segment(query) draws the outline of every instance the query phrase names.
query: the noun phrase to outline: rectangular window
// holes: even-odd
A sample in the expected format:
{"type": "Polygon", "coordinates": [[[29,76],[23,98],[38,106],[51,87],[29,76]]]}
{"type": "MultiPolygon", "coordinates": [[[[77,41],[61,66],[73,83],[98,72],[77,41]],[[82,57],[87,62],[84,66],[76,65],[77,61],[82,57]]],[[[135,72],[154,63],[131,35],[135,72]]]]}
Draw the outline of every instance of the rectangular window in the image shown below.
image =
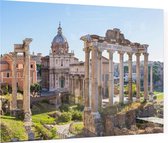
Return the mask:
{"type": "Polygon", "coordinates": [[[33,68],[33,64],[31,64],[31,68],[33,68]]]}
{"type": "Polygon", "coordinates": [[[7,77],[9,77],[9,73],[7,73],[7,77]]]}
{"type": "Polygon", "coordinates": [[[61,59],[61,66],[63,66],[63,59],[61,59]]]}

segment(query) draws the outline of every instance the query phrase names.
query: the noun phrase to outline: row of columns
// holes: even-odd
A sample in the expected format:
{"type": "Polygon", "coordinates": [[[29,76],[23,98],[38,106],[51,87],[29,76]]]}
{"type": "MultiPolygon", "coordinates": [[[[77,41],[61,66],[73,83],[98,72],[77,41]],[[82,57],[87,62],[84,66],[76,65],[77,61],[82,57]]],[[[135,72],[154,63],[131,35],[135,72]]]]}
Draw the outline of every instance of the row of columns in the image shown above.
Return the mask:
{"type": "MultiPolygon", "coordinates": [[[[92,54],[92,58],[91,63],[92,68],[91,75],[92,73],[91,86],[92,84],[91,93],[91,111],[93,112],[97,112],[100,107],[101,109],[101,103],[102,99],[101,90],[102,90],[101,83],[102,79],[101,66],[102,66],[101,61],[102,52],[98,51],[98,47],[85,47],[85,97],[85,110],[86,110],[90,109],[89,102],[90,99],[89,94],[89,69],[90,53],[91,50],[92,54]]],[[[113,55],[115,51],[111,50],[108,50],[109,56],[109,81],[108,85],[109,99],[109,106],[113,105],[114,91],[114,68],[113,55]]],[[[120,89],[119,96],[119,103],[124,103],[124,54],[125,52],[120,51],[118,52],[119,56],[119,60],[120,62],[119,67],[119,71],[120,75],[119,80],[120,89]]],[[[148,100],[148,53],[143,53],[144,57],[144,100],[148,100]]],[[[140,97],[140,57],[141,53],[136,53],[136,86],[137,90],[136,95],[137,100],[139,101],[140,97]]],[[[133,53],[128,53],[128,68],[129,68],[128,81],[129,89],[128,87],[129,97],[129,101],[132,102],[132,57],[133,53]]]]}
{"type": "MultiPolygon", "coordinates": [[[[84,85],[83,81],[84,83],[83,77],[79,77],[79,75],[75,75],[71,77],[70,80],[70,90],[73,95],[74,95],[76,96],[74,97],[79,96],[83,97],[84,87],[84,85]]],[[[77,100],[74,102],[79,102],[77,100]]]]}

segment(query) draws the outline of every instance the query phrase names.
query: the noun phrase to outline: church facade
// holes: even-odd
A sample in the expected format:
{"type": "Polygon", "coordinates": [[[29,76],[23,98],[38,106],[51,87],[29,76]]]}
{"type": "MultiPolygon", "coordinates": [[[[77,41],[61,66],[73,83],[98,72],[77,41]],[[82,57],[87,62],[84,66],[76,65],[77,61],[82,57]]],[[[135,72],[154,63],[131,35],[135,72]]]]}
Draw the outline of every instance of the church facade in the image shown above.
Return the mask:
{"type": "MultiPolygon", "coordinates": [[[[69,47],[68,42],[64,35],[63,34],[62,29],[60,23],[58,29],[56,36],[53,39],[51,43],[51,50],[50,54],[44,57],[42,57],[41,62],[42,67],[41,76],[42,78],[41,83],[42,89],[43,91],[54,92],[66,91],[74,95],[75,100],[76,104],[83,100],[84,96],[84,74],[85,70],[84,66],[84,62],[78,60],[75,56],[74,52],[69,52],[69,47]]],[[[103,98],[106,98],[108,95],[108,59],[102,56],[102,92],[103,98]]],[[[90,68],[91,66],[91,60],[90,62],[90,68]]]]}
{"type": "Polygon", "coordinates": [[[83,67],[84,67],[84,63],[82,62],[79,62],[78,58],[75,57],[74,52],[69,52],[69,47],[68,42],[64,35],[63,34],[62,29],[60,23],[59,25],[57,33],[57,34],[53,39],[52,43],[51,44],[51,51],[49,55],[42,58],[42,88],[43,90],[52,91],[69,91],[73,92],[73,88],[75,90],[72,86],[72,83],[73,77],[78,76],[82,77],[81,78],[81,82],[83,82],[84,76],[84,70],[82,73],[83,75],[81,76],[80,76],[78,71],[81,71],[75,67],[77,67],[77,65],[81,65],[81,63],[83,63],[83,67]],[[73,70],[78,70],[76,71],[73,70]]]}

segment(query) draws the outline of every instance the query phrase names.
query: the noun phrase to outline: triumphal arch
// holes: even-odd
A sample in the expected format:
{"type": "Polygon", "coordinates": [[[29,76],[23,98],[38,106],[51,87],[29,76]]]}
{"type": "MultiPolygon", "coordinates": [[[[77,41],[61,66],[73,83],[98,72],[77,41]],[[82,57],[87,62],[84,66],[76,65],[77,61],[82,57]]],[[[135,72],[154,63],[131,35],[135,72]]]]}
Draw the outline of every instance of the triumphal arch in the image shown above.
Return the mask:
{"type": "Polygon", "coordinates": [[[81,37],[81,39],[84,43],[85,61],[85,103],[84,118],[84,122],[85,130],[98,136],[102,135],[101,134],[100,130],[100,118],[99,109],[101,108],[102,98],[101,91],[102,87],[101,82],[102,84],[102,78],[101,74],[102,70],[102,55],[103,51],[107,51],[109,55],[109,80],[108,84],[109,100],[109,106],[114,105],[114,66],[113,57],[114,53],[117,53],[119,57],[119,103],[124,104],[124,64],[123,66],[124,60],[124,54],[128,55],[128,85],[129,89],[128,96],[128,101],[131,102],[133,101],[132,92],[132,58],[134,54],[136,57],[136,100],[139,101],[140,99],[140,56],[144,56],[144,84],[143,82],[144,90],[144,100],[148,100],[148,55],[149,55],[147,50],[148,46],[147,44],[143,44],[132,42],[124,37],[120,30],[116,28],[112,30],[107,30],[105,37],[97,36],[99,35],[86,35],[81,37]],[[91,58],[91,67],[89,67],[91,58]],[[91,87],[91,91],[89,91],[89,87],[91,87]],[[91,76],[89,75],[91,72],[91,76]]]}

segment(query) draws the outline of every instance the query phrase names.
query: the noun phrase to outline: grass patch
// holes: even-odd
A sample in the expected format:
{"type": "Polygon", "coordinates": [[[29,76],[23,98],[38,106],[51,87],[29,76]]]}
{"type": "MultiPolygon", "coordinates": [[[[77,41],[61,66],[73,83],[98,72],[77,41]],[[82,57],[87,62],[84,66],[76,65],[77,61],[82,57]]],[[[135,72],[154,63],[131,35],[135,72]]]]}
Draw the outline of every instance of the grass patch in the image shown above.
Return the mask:
{"type": "Polygon", "coordinates": [[[50,113],[44,113],[40,114],[32,115],[32,119],[33,123],[37,123],[46,124],[54,124],[55,122],[55,118],[52,117],[47,114],[51,113],[52,112],[48,112],[50,113]]]}
{"type": "Polygon", "coordinates": [[[28,139],[28,137],[25,130],[23,122],[19,120],[17,120],[13,117],[7,116],[0,116],[1,118],[1,124],[0,122],[1,127],[0,131],[1,137],[1,142],[7,142],[11,141],[12,138],[16,138],[20,140],[21,141],[29,140],[28,139]]]}
{"type": "Polygon", "coordinates": [[[160,102],[164,100],[164,93],[162,92],[154,92],[154,95],[158,96],[157,97],[157,102],[160,102]]]}
{"type": "Polygon", "coordinates": [[[56,127],[55,127],[50,130],[49,130],[43,126],[43,125],[39,123],[36,123],[33,125],[35,134],[35,138],[39,138],[45,140],[51,139],[55,139],[59,137],[56,135],[56,129],[57,131],[56,127]]]}

